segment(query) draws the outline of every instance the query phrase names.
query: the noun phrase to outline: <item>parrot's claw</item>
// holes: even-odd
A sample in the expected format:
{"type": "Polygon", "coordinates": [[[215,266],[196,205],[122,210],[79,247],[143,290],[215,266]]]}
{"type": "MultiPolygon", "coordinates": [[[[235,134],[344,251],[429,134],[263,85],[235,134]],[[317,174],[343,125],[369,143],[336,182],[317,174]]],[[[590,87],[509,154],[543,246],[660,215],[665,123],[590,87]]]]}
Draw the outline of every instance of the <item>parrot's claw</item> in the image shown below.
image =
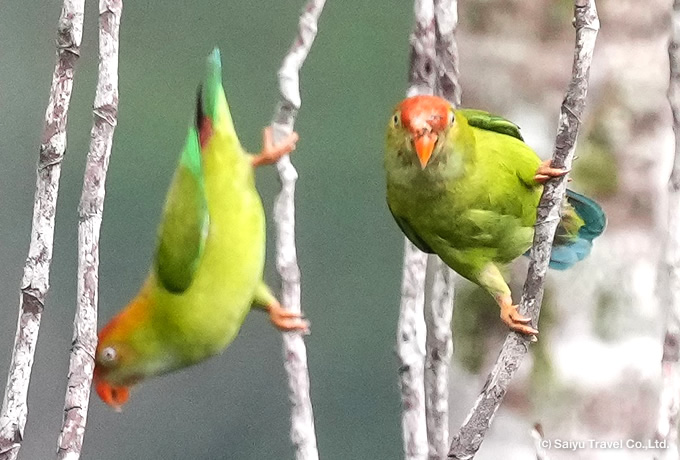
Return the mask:
{"type": "Polygon", "coordinates": [[[286,138],[275,144],[273,140],[272,129],[270,125],[263,130],[263,147],[260,153],[252,157],[252,165],[255,167],[276,163],[281,157],[292,152],[296,147],[296,143],[299,138],[298,134],[295,132],[291,132],[286,138]]]}
{"type": "Polygon", "coordinates": [[[557,177],[561,177],[565,175],[571,171],[569,169],[565,169],[553,168],[551,165],[551,159],[543,161],[537,170],[534,179],[537,182],[543,184],[549,179],[557,177]]]}
{"type": "MultiPolygon", "coordinates": [[[[538,334],[538,330],[530,326],[531,318],[525,317],[519,314],[517,305],[513,305],[511,301],[502,301],[499,303],[501,310],[501,314],[500,314],[502,321],[508,325],[513,330],[522,334],[534,336],[538,334]]],[[[532,337],[532,342],[536,341],[536,337],[532,337]]]]}
{"type": "Polygon", "coordinates": [[[278,302],[268,305],[267,308],[272,324],[280,330],[285,332],[296,331],[304,333],[305,335],[309,334],[309,322],[305,320],[301,313],[299,313],[284,309],[278,302]]]}

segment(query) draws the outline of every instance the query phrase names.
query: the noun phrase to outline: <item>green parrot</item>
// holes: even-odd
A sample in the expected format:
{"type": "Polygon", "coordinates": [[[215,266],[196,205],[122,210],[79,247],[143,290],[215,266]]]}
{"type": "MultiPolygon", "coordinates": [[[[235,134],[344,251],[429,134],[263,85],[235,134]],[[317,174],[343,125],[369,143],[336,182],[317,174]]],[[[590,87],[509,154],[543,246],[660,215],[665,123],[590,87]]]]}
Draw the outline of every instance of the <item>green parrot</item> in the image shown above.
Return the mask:
{"type": "Polygon", "coordinates": [[[274,325],[283,330],[307,331],[308,324],[300,315],[283,309],[262,279],[265,256],[265,218],[262,204],[254,183],[254,167],[274,162],[294,149],[298,136],[293,132],[278,145],[274,145],[270,129],[264,129],[262,153],[249,156],[242,147],[235,130],[221,82],[220,50],[216,49],[208,56],[205,76],[198,92],[195,113],[167,198],[159,232],[155,257],[147,278],[136,297],[101,330],[95,358],[94,384],[101,399],[118,411],[128,399],[130,386],[148,377],[162,374],[192,365],[220,352],[232,342],[252,307],[267,309],[274,325]]]}
{"type": "MultiPolygon", "coordinates": [[[[456,110],[444,99],[434,96],[415,96],[404,100],[396,108],[387,126],[385,158],[388,206],[399,227],[410,241],[423,252],[436,254],[450,267],[462,276],[484,288],[498,303],[503,321],[513,330],[527,334],[537,334],[537,330],[529,325],[530,319],[519,314],[513,303],[510,290],[502,274],[503,267],[529,250],[532,244],[537,207],[545,181],[569,172],[550,167],[550,160],[542,162],[535,152],[523,142],[518,126],[503,118],[483,111],[466,109],[456,110]]],[[[552,249],[550,267],[558,269],[566,269],[589,254],[593,239],[603,233],[607,219],[599,205],[589,198],[568,190],[552,249]]]]}

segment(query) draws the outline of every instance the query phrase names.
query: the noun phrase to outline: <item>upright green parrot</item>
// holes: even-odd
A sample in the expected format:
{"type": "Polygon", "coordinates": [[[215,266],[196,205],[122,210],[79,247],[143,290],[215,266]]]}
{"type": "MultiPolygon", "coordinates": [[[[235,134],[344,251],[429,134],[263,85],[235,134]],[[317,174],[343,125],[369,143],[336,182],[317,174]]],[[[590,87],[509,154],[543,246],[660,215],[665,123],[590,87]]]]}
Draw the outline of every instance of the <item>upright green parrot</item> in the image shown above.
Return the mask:
{"type": "MultiPolygon", "coordinates": [[[[532,244],[537,207],[545,181],[569,172],[550,167],[550,160],[542,162],[534,151],[523,142],[518,126],[503,118],[478,110],[456,110],[444,99],[434,96],[416,96],[404,100],[396,108],[388,124],[386,138],[385,162],[388,206],[399,227],[412,243],[425,253],[435,253],[456,272],[485,289],[497,302],[501,311],[501,319],[513,330],[527,334],[536,334],[537,330],[530,326],[530,319],[519,314],[513,303],[510,290],[502,274],[503,267],[529,250],[532,244]]],[[[606,217],[600,206],[588,198],[569,190],[552,250],[550,267],[565,270],[589,254],[593,239],[605,231],[606,217]]]]}
{"type": "Polygon", "coordinates": [[[242,147],[235,130],[221,82],[220,51],[216,49],[208,56],[204,79],[198,91],[195,113],[175,175],[169,190],[159,231],[155,257],[147,278],[136,297],[101,330],[95,358],[94,384],[101,399],[118,411],[128,399],[130,386],[148,377],[162,374],[194,364],[220,352],[235,338],[247,314],[253,306],[266,309],[274,325],[283,330],[307,330],[308,324],[300,315],[284,310],[262,280],[265,255],[265,218],[262,204],[254,183],[254,166],[271,163],[294,149],[298,136],[294,132],[278,145],[273,144],[270,129],[264,129],[262,153],[249,156],[242,147]]]}

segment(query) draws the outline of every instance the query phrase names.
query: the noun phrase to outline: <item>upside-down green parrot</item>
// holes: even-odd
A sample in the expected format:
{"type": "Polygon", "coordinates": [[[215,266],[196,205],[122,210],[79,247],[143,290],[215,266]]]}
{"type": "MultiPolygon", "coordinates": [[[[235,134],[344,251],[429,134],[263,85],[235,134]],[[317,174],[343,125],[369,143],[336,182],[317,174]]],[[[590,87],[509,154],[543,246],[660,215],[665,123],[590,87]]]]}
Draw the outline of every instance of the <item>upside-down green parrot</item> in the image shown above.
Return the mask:
{"type": "MultiPolygon", "coordinates": [[[[399,227],[411,242],[422,251],[436,254],[450,267],[462,276],[484,288],[497,302],[501,311],[501,319],[513,330],[527,334],[536,334],[537,330],[530,326],[530,319],[520,315],[512,301],[511,292],[502,274],[503,267],[529,250],[532,244],[537,207],[544,184],[549,178],[564,175],[567,171],[550,167],[550,160],[542,162],[535,152],[523,142],[518,126],[508,120],[482,111],[466,109],[456,110],[444,99],[434,96],[415,96],[404,100],[396,108],[388,124],[386,138],[385,162],[388,206],[399,227]]],[[[604,212],[593,200],[568,190],[552,249],[550,267],[558,269],[566,269],[589,254],[593,239],[604,231],[606,220],[604,212]]]]}
{"type": "Polygon", "coordinates": [[[234,128],[221,81],[220,51],[216,49],[208,56],[204,79],[198,91],[195,113],[166,201],[154,259],[147,278],[136,297],[101,330],[95,358],[94,384],[101,399],[118,411],[129,397],[129,387],[148,377],[162,374],[194,364],[220,352],[234,339],[252,306],[267,309],[274,325],[283,330],[307,330],[308,323],[299,315],[283,309],[262,280],[265,255],[265,218],[262,204],[254,183],[254,166],[271,163],[294,149],[298,137],[294,132],[278,145],[273,144],[270,130],[265,128],[263,151],[258,155],[247,154],[242,147],[234,128]]]}

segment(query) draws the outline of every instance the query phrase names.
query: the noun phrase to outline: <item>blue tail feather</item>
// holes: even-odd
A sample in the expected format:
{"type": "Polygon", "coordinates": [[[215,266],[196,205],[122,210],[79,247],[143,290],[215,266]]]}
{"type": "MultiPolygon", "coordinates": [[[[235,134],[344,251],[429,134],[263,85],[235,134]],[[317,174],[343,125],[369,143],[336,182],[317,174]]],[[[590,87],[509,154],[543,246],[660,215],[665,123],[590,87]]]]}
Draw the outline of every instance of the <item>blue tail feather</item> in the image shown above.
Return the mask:
{"type": "Polygon", "coordinates": [[[606,217],[601,207],[593,200],[570,190],[567,190],[567,199],[569,203],[574,209],[577,215],[584,221],[584,225],[580,228],[576,237],[563,244],[553,246],[551,254],[550,268],[560,270],[564,270],[571,267],[577,262],[588,256],[592,247],[592,240],[603,233],[606,226],[606,217]]]}

